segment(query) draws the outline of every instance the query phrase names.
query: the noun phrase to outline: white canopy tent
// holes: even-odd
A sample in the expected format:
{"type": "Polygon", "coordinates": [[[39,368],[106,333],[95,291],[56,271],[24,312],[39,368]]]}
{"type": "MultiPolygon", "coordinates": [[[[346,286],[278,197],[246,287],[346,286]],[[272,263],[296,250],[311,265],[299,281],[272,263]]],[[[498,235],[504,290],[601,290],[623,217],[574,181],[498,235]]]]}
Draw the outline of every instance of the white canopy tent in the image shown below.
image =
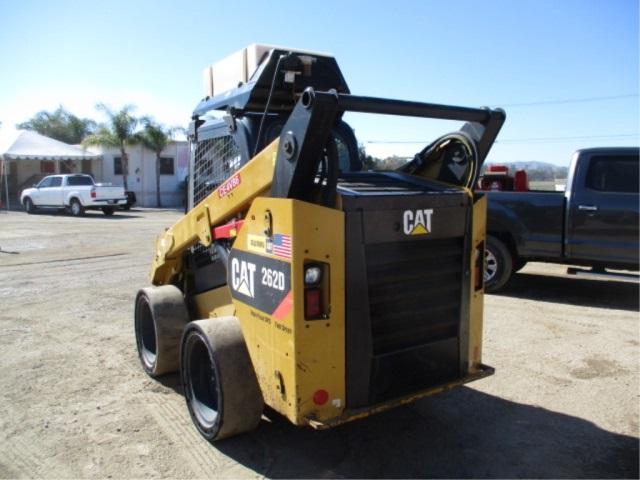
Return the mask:
{"type": "Polygon", "coordinates": [[[0,134],[0,157],[2,161],[0,172],[0,179],[4,178],[4,187],[7,209],[9,207],[8,175],[9,177],[8,162],[13,161],[71,161],[89,160],[98,159],[101,155],[90,152],[82,148],[64,143],[29,130],[9,130],[1,129],[0,134]]]}

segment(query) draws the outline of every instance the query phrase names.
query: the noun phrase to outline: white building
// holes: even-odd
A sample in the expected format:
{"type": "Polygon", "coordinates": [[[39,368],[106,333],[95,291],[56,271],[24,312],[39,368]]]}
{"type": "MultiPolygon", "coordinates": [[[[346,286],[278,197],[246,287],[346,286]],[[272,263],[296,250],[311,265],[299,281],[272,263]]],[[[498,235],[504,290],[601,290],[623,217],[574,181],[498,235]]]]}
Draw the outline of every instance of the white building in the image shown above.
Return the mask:
{"type": "MultiPolygon", "coordinates": [[[[160,188],[162,207],[179,207],[183,205],[185,193],[184,188],[184,181],[188,174],[189,158],[189,152],[188,141],[174,142],[166,148],[161,155],[160,168],[160,188]]],[[[136,194],[137,206],[156,207],[156,154],[140,145],[127,147],[129,162],[129,174],[127,178],[128,189],[136,194]]],[[[89,151],[101,155],[101,160],[94,160],[92,165],[94,178],[99,182],[105,182],[119,185],[123,184],[121,156],[119,149],[95,147],[89,147],[89,151]]]]}

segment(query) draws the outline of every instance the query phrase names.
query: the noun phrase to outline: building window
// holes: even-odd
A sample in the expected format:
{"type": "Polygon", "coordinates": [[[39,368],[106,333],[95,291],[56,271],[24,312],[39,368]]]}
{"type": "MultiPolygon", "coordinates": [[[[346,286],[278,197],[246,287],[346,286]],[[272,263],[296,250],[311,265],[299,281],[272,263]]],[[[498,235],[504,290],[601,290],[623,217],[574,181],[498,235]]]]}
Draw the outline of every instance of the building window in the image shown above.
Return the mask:
{"type": "Polygon", "coordinates": [[[174,175],[174,158],[170,157],[161,157],[160,160],[160,174],[163,175],[174,175]]]}
{"type": "Polygon", "coordinates": [[[114,157],[113,159],[114,175],[121,175],[123,174],[122,167],[122,161],[121,157],[114,157]]]}

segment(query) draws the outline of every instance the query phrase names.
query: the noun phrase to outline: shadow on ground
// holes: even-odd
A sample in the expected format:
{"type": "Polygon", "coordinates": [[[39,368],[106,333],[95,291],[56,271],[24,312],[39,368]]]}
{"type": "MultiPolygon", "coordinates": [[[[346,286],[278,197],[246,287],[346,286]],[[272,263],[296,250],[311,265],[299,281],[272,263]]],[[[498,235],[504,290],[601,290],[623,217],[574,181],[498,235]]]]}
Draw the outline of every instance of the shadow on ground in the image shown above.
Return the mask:
{"type": "Polygon", "coordinates": [[[513,276],[505,287],[495,294],[500,295],[558,303],[610,309],[619,309],[633,311],[638,311],[639,305],[638,284],[611,280],[606,281],[594,280],[571,277],[562,277],[538,274],[518,273],[513,276]]]}
{"type": "MultiPolygon", "coordinates": [[[[256,431],[218,442],[210,446],[261,475],[273,478],[578,478],[638,478],[638,438],[608,432],[585,420],[545,409],[509,401],[468,388],[462,388],[378,415],[325,431],[296,427],[275,413],[268,413],[256,431]]],[[[160,379],[165,386],[182,393],[177,374],[160,379]]]]}

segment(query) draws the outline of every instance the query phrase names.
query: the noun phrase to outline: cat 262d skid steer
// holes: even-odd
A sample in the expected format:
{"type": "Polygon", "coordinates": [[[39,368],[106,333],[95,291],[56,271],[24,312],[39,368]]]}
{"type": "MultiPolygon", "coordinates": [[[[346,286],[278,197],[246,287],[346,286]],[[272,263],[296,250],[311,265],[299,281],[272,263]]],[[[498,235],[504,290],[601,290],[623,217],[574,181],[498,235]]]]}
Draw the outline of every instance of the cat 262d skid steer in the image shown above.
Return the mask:
{"type": "Polygon", "coordinates": [[[190,415],[199,432],[210,441],[252,430],[259,424],[265,403],[297,425],[324,429],[419,399],[492,374],[493,370],[481,362],[485,220],[485,199],[472,190],[481,166],[504,121],[503,110],[467,108],[351,95],[335,59],[325,54],[253,45],[204,70],[207,95],[195,109],[189,131],[191,150],[188,213],[157,239],[151,275],[152,286],[139,291],[135,305],[135,330],[139,356],[145,371],[153,377],[179,370],[190,415]],[[354,112],[462,121],[462,129],[436,139],[393,171],[365,170],[352,129],[342,119],[344,112],[354,112]]]}

